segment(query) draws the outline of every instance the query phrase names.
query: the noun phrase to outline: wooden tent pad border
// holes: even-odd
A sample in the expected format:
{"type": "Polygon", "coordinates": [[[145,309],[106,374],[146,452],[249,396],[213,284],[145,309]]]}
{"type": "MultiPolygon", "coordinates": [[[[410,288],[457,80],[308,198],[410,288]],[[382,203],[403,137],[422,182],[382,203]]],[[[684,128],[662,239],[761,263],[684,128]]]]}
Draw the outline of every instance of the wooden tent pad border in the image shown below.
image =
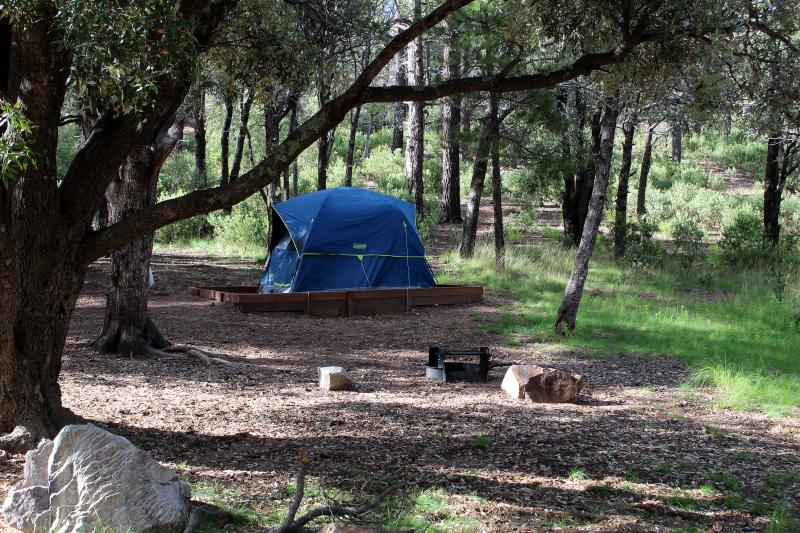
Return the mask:
{"type": "Polygon", "coordinates": [[[275,312],[300,312],[315,316],[342,316],[392,314],[406,312],[417,306],[460,305],[483,302],[483,286],[441,285],[436,287],[426,288],[391,289],[374,289],[289,293],[258,294],[255,286],[217,286],[193,287],[189,289],[190,293],[216,301],[233,303],[242,313],[275,312]]]}

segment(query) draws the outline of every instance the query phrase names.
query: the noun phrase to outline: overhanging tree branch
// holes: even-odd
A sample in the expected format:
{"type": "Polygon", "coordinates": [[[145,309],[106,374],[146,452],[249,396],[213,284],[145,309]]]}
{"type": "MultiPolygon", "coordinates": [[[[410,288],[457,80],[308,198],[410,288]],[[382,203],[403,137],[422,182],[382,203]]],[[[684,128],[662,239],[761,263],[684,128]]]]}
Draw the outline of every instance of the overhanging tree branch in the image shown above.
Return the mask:
{"type": "Polygon", "coordinates": [[[625,40],[611,51],[585,54],[565,67],[546,73],[504,78],[496,76],[453,80],[438,85],[407,87],[370,87],[370,84],[386,65],[405,45],[472,0],[452,0],[443,4],[391,40],[344,93],[330,101],[280,143],[270,155],[236,181],[220,187],[196,191],[181,197],[161,202],[152,207],[133,213],[126,219],[97,232],[87,235],[81,247],[79,261],[88,264],[132,239],[179,220],[231,206],[244,200],[279,178],[281,174],[302,152],[343,119],[352,108],[368,102],[417,101],[432,100],[451,95],[479,91],[503,92],[532,90],[552,87],[570,79],[589,74],[607,65],[621,63],[638,44],[656,39],[658,35],[646,33],[639,27],[630,32],[625,40]]]}

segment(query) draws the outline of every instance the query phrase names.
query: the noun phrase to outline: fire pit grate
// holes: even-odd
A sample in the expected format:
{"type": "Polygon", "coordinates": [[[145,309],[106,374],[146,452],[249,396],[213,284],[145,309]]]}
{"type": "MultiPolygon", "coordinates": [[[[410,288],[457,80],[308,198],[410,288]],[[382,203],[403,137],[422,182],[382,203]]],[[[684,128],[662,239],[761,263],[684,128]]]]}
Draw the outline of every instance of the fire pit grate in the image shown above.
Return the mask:
{"type": "Polygon", "coordinates": [[[460,381],[487,382],[490,366],[490,353],[488,347],[457,349],[451,349],[444,347],[430,347],[428,361],[426,368],[426,377],[446,382],[460,381]],[[463,358],[477,357],[479,361],[464,361],[463,358]]]}

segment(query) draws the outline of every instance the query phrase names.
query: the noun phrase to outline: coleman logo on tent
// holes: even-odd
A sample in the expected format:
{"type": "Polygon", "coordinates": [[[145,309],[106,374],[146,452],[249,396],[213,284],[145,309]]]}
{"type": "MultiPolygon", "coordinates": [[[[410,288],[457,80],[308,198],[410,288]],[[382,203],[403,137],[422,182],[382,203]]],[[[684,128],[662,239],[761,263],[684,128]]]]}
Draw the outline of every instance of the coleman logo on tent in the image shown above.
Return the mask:
{"type": "Polygon", "coordinates": [[[362,250],[366,249],[367,247],[368,246],[364,243],[353,243],[353,249],[362,250]]]}

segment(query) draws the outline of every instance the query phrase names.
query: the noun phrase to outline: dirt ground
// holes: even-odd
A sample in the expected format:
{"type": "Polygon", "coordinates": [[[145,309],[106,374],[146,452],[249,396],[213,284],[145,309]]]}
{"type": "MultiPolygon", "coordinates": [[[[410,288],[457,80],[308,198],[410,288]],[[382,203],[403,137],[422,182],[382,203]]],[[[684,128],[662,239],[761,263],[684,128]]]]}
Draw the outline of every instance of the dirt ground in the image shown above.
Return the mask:
{"type": "MultiPolygon", "coordinates": [[[[688,373],[680,362],[667,358],[597,357],[523,339],[520,345],[507,347],[500,336],[485,332],[489,323],[499,320],[505,302],[488,293],[483,305],[419,309],[404,315],[322,319],[293,314],[242,314],[228,304],[216,304],[188,294],[190,285],[257,284],[261,266],[248,261],[169,251],[154,256],[156,284],[151,293],[150,313],[167,337],[179,344],[190,344],[231,362],[207,367],[193,360],[139,360],[100,356],[89,346],[102,324],[108,263],[92,265],[67,340],[62,377],[64,404],[88,420],[132,440],[193,483],[236,497],[238,504],[267,513],[287,507],[286,487],[295,476],[298,454],[308,453],[312,459],[309,474],[316,485],[360,494],[377,492],[389,480],[410,482],[406,495],[415,487],[444,489],[451,519],[458,518],[449,530],[508,531],[580,530],[589,531],[665,531],[669,530],[756,531],[766,528],[773,505],[782,500],[797,510],[796,485],[769,482],[800,473],[800,424],[797,419],[715,409],[709,394],[679,387],[688,373]],[[545,405],[510,400],[500,391],[501,370],[486,384],[443,384],[424,379],[427,350],[431,345],[490,346],[495,360],[554,366],[585,374],[592,387],[577,404],[545,405]],[[317,366],[345,365],[359,384],[354,392],[322,392],[316,385],[317,366]],[[725,494],[725,479],[734,479],[745,502],[764,500],[760,513],[747,503],[736,508],[725,494]]],[[[21,475],[24,456],[0,462],[0,498],[21,475]]]]}

